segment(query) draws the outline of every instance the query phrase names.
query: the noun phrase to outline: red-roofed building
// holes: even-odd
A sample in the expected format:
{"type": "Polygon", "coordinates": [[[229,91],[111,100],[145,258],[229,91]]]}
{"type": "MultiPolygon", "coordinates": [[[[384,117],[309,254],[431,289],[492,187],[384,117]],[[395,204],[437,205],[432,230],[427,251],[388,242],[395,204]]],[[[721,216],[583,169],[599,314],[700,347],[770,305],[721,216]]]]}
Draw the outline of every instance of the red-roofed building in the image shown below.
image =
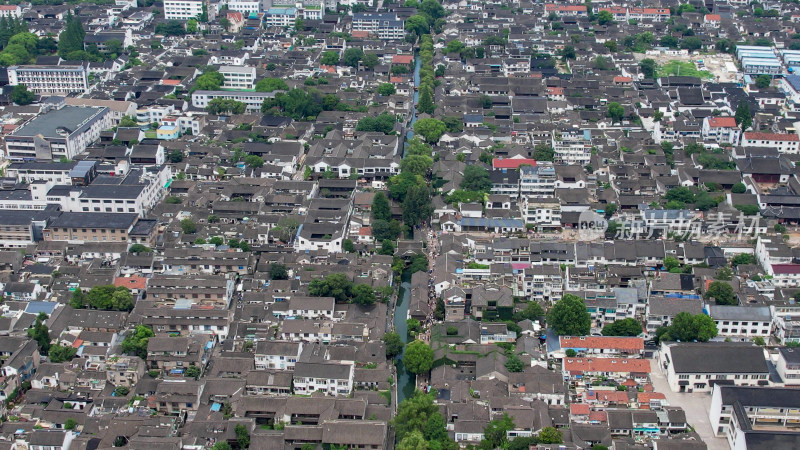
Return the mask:
{"type": "Polygon", "coordinates": [[[404,54],[400,55],[393,55],[392,60],[392,65],[401,65],[410,67],[413,63],[414,57],[413,55],[407,55],[404,54]]]}
{"type": "Polygon", "coordinates": [[[607,407],[612,406],[627,407],[631,402],[628,392],[612,390],[601,390],[595,392],[594,399],[592,406],[599,407],[607,407]]]}
{"type": "Polygon", "coordinates": [[[734,117],[707,117],[703,119],[702,131],[702,135],[705,140],[711,140],[721,144],[738,144],[741,134],[740,128],[737,125],[734,117]]]}
{"type": "Polygon", "coordinates": [[[628,14],[628,18],[633,20],[642,21],[644,20],[661,22],[667,20],[670,16],[670,10],[667,8],[629,8],[628,14]]]}
{"type": "Polygon", "coordinates": [[[532,159],[520,158],[505,158],[507,159],[494,158],[492,162],[493,169],[497,170],[500,169],[518,169],[521,165],[525,165],[536,166],[536,161],[532,159]]]}
{"type": "Polygon", "coordinates": [[[603,11],[609,12],[616,21],[626,21],[628,16],[628,8],[616,6],[608,7],[599,8],[598,12],[603,11]]]}
{"type": "Polygon", "coordinates": [[[604,377],[614,379],[621,382],[631,378],[638,381],[646,381],[650,370],[650,361],[643,359],[603,358],[594,357],[592,358],[575,358],[565,357],[563,360],[563,367],[562,372],[565,378],[574,383],[585,383],[596,377],[604,377]]]}
{"type": "Polygon", "coordinates": [[[631,77],[623,76],[615,76],[613,80],[614,84],[630,84],[632,80],[632,78],[631,77]]]}
{"type": "Polygon", "coordinates": [[[119,287],[124,287],[130,290],[135,297],[141,292],[146,289],[147,283],[147,278],[140,276],[129,276],[127,277],[116,277],[113,282],[114,286],[119,287]]]}
{"type": "Polygon", "coordinates": [[[587,336],[560,336],[560,342],[561,350],[565,352],[568,348],[574,350],[580,355],[587,355],[611,357],[642,355],[644,347],[643,339],[638,337],[587,336]]]}
{"type": "Polygon", "coordinates": [[[721,16],[718,14],[706,14],[704,18],[704,24],[706,27],[713,28],[717,28],[720,26],[721,22],[721,16]]]}
{"type": "Polygon", "coordinates": [[[548,87],[547,89],[548,99],[551,100],[565,100],[564,88],[562,87],[548,87]]]}
{"type": "Polygon", "coordinates": [[[800,137],[796,134],[767,133],[759,132],[745,132],[741,144],[743,148],[761,147],[776,148],[780,153],[797,154],[800,150],[800,137]]]}
{"type": "Polygon", "coordinates": [[[358,236],[357,238],[359,242],[363,242],[368,243],[374,242],[374,239],[372,233],[371,227],[364,226],[359,228],[358,232],[358,236]]]}
{"type": "Polygon", "coordinates": [[[598,410],[596,411],[591,411],[588,418],[589,423],[598,424],[602,424],[607,422],[607,413],[604,411],[598,410]]]}
{"type": "Polygon", "coordinates": [[[0,5],[0,17],[17,18],[21,17],[22,13],[22,8],[18,5],[0,5]]]}
{"type": "Polygon", "coordinates": [[[658,392],[641,392],[637,394],[637,400],[640,409],[660,409],[664,407],[669,405],[667,400],[665,394],[658,392]]]}
{"type": "Polygon", "coordinates": [[[369,33],[368,31],[354,30],[350,33],[353,38],[365,38],[369,37],[369,33]]]}
{"type": "Polygon", "coordinates": [[[245,17],[241,12],[235,11],[229,11],[226,16],[230,24],[228,31],[232,33],[238,33],[244,25],[245,21],[245,17]]]}

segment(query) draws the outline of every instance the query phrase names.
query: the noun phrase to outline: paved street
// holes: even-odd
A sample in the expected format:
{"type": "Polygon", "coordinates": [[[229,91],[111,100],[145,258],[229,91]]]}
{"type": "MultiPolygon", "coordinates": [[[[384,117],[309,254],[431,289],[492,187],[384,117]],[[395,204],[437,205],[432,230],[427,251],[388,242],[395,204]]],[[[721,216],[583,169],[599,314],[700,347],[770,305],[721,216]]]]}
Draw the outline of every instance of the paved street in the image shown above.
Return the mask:
{"type": "Polygon", "coordinates": [[[683,408],[686,414],[689,425],[693,427],[707,445],[709,450],[728,450],[729,446],[726,439],[722,438],[718,438],[714,436],[711,428],[709,418],[710,394],[698,393],[699,394],[676,393],[672,392],[668,384],[664,374],[659,367],[657,360],[651,359],[651,377],[656,392],[660,392],[664,393],[670,406],[679,406],[683,408]]]}

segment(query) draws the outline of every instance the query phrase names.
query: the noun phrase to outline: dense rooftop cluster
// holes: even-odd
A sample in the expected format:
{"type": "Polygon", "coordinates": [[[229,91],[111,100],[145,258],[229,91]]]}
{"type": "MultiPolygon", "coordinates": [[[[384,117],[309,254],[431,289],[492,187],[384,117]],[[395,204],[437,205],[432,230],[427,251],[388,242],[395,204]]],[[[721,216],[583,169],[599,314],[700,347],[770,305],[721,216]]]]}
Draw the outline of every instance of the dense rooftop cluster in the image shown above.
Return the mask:
{"type": "Polygon", "coordinates": [[[177,449],[617,449],[800,449],[798,386],[800,382],[800,130],[797,126],[800,108],[800,6],[794,2],[674,1],[556,3],[416,0],[394,1],[99,0],[22,2],[0,6],[0,448],[12,450],[177,449]]]}

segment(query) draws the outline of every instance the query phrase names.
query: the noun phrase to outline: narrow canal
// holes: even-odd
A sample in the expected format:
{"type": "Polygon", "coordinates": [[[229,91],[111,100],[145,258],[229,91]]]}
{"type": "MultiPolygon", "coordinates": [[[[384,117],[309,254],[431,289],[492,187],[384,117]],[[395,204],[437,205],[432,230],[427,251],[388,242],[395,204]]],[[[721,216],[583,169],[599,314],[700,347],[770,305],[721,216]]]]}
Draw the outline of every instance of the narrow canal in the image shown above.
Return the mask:
{"type": "MultiPolygon", "coordinates": [[[[410,276],[408,277],[403,277],[395,306],[394,315],[394,330],[398,333],[405,344],[409,342],[406,319],[407,321],[410,299],[410,276]]],[[[398,404],[413,393],[415,388],[415,377],[405,369],[402,360],[402,352],[398,357],[396,364],[397,372],[397,402],[398,404]]],[[[419,99],[419,94],[418,89],[420,82],[420,76],[421,60],[418,55],[415,59],[415,66],[413,75],[415,88],[413,96],[413,102],[411,112],[411,117],[408,123],[408,129],[406,135],[406,143],[402,152],[404,157],[408,141],[414,137],[413,125],[417,119],[416,104],[419,99]]]]}

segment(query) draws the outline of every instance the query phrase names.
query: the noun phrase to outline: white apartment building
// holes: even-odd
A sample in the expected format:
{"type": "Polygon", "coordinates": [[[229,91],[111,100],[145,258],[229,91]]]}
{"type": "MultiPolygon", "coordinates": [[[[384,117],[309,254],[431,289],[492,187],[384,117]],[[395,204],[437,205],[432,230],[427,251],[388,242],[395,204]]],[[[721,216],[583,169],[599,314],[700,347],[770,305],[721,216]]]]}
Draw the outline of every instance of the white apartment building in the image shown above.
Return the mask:
{"type": "Polygon", "coordinates": [[[266,370],[270,369],[289,370],[293,370],[298,359],[303,349],[303,342],[274,341],[260,341],[256,343],[255,354],[255,366],[256,370],[266,370]]]}
{"type": "Polygon", "coordinates": [[[537,161],[536,166],[526,165],[520,166],[519,173],[520,197],[531,196],[536,197],[551,196],[555,193],[556,174],[552,163],[545,161],[537,161]]]}
{"type": "Polygon", "coordinates": [[[722,144],[738,144],[741,135],[741,131],[733,117],[707,117],[703,119],[702,131],[702,135],[705,140],[710,140],[722,144]]]}
{"type": "Polygon", "coordinates": [[[741,144],[743,148],[754,147],[761,147],[776,148],[780,153],[793,154],[800,153],[800,137],[796,134],[766,133],[762,132],[745,132],[741,144]]]}
{"type": "Polygon", "coordinates": [[[298,9],[291,7],[274,7],[269,9],[265,12],[264,19],[265,25],[269,27],[293,27],[298,16],[298,9]]]}
{"type": "Polygon", "coordinates": [[[22,16],[22,9],[20,5],[0,5],[0,17],[14,18],[18,18],[22,16]]]}
{"type": "Polygon", "coordinates": [[[365,31],[381,39],[403,39],[405,34],[404,21],[398,18],[397,15],[389,13],[356,13],[353,15],[352,28],[353,31],[365,31]]]}
{"type": "Polygon", "coordinates": [[[717,385],[713,389],[709,411],[709,416],[712,430],[716,436],[726,436],[730,441],[729,425],[734,414],[734,405],[739,405],[746,414],[753,427],[764,426],[774,429],[780,429],[780,427],[796,427],[800,422],[800,390],[790,388],[770,387],[748,387],[717,385]]]}
{"type": "Polygon", "coordinates": [[[352,392],[353,384],[354,368],[353,364],[348,364],[328,361],[319,363],[301,362],[296,363],[293,378],[294,393],[300,395],[309,395],[318,391],[322,392],[326,395],[335,396],[348,396],[352,392]]]}
{"type": "Polygon", "coordinates": [[[216,98],[229,99],[245,103],[248,111],[255,112],[259,112],[263,101],[268,98],[274,98],[275,93],[240,91],[209,91],[197,90],[192,95],[192,106],[199,108],[206,108],[211,100],[216,98]]]}
{"type": "Polygon", "coordinates": [[[203,11],[203,0],[164,0],[164,17],[168,20],[187,20],[198,17],[203,11]]]}
{"type": "Polygon", "coordinates": [[[704,343],[696,342],[676,343],[663,341],[658,356],[659,366],[665,373],[669,386],[673,392],[710,392],[717,383],[741,386],[752,386],[768,384],[769,371],[763,349],[750,343],[708,342],[704,343]]]}
{"type": "Polygon", "coordinates": [[[256,71],[255,67],[243,66],[221,66],[219,72],[224,78],[223,88],[229,89],[244,90],[254,89],[256,81],[256,71]]]}
{"type": "Polygon", "coordinates": [[[137,109],[135,119],[140,126],[144,126],[156,122],[161,122],[164,118],[177,113],[173,105],[153,105],[137,109]]]}
{"type": "Polygon", "coordinates": [[[68,66],[47,66],[22,65],[8,67],[9,84],[13,86],[24,84],[29,90],[38,94],[53,94],[84,93],[88,88],[88,81],[86,67],[82,65],[68,66]]]}
{"type": "Polygon", "coordinates": [[[583,166],[589,163],[591,159],[591,137],[589,129],[584,131],[572,133],[563,132],[559,134],[554,133],[550,143],[554,150],[556,163],[583,166]]]}
{"type": "Polygon", "coordinates": [[[54,160],[63,157],[70,159],[82,152],[91,144],[99,139],[101,131],[112,127],[108,108],[86,108],[71,106],[66,106],[59,109],[49,111],[34,118],[17,128],[5,137],[6,158],[18,160],[54,160]]]}
{"type": "Polygon", "coordinates": [[[261,2],[258,0],[255,1],[251,0],[228,0],[227,6],[230,11],[235,11],[243,13],[244,17],[249,16],[250,13],[258,13],[261,8],[261,2]]]}
{"type": "Polygon", "coordinates": [[[56,184],[71,184],[71,180],[70,173],[76,165],[76,162],[68,162],[64,163],[58,162],[47,162],[25,161],[27,162],[12,163],[5,169],[6,176],[15,178],[18,183],[22,183],[31,184],[36,182],[40,182],[56,184]]]}
{"type": "Polygon", "coordinates": [[[775,363],[776,370],[783,381],[784,385],[791,386],[795,386],[800,385],[800,349],[794,348],[783,347],[778,349],[777,361],[775,363]]]}
{"type": "Polygon", "coordinates": [[[771,333],[772,321],[772,315],[769,306],[739,306],[717,305],[708,305],[709,313],[710,317],[715,321],[720,337],[726,337],[736,340],[751,341],[753,338],[758,337],[768,340],[771,333]]]}
{"type": "Polygon", "coordinates": [[[526,224],[532,224],[536,226],[539,231],[546,229],[558,228],[561,227],[561,206],[559,201],[553,197],[545,198],[525,197],[521,204],[521,212],[526,224]]]}
{"type": "Polygon", "coordinates": [[[773,315],[773,333],[777,340],[784,345],[793,342],[800,342],[800,305],[794,304],[772,305],[773,315]]]}

